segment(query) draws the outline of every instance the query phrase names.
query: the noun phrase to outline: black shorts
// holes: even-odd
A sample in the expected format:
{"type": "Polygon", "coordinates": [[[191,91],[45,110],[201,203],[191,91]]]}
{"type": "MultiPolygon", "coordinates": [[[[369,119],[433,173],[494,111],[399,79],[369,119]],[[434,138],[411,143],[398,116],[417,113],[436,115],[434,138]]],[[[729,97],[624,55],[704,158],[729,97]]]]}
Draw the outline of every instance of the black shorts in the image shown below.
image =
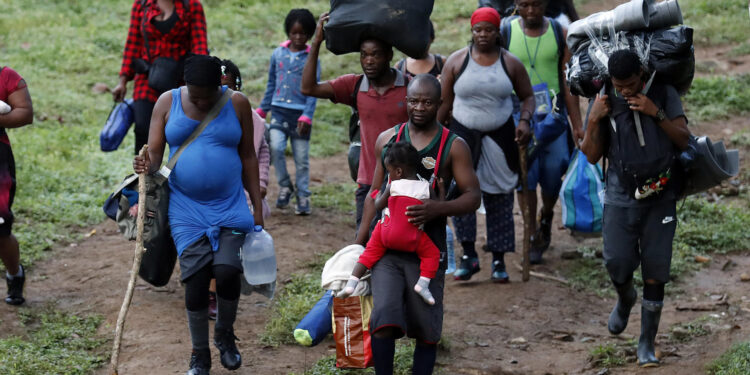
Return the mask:
{"type": "Polygon", "coordinates": [[[219,249],[214,252],[208,239],[205,235],[192,244],[185,248],[179,258],[181,274],[181,281],[184,281],[207,265],[227,265],[232,266],[242,271],[243,269],[241,259],[241,248],[244,242],[246,233],[226,228],[221,228],[220,235],[219,249]]]}
{"type": "Polygon", "coordinates": [[[444,283],[445,271],[444,261],[439,268],[436,277],[430,281],[429,288],[435,300],[435,305],[428,305],[413,289],[420,276],[420,260],[416,254],[389,250],[374,266],[372,270],[371,288],[373,297],[373,309],[370,322],[370,332],[374,335],[380,328],[395,327],[401,330],[401,334],[428,343],[434,344],[440,340],[442,331],[444,283]]]}
{"type": "Polygon", "coordinates": [[[16,187],[15,168],[15,164],[11,146],[4,142],[0,142],[0,237],[6,237],[10,235],[14,217],[11,209],[14,199],[16,187]]]}
{"type": "Polygon", "coordinates": [[[603,254],[605,264],[611,278],[615,283],[622,284],[628,281],[636,269],[641,266],[643,280],[653,279],[659,283],[665,283],[669,282],[673,240],[677,224],[675,200],[667,200],[656,204],[645,207],[622,207],[604,204],[602,232],[604,245],[603,254]]]}

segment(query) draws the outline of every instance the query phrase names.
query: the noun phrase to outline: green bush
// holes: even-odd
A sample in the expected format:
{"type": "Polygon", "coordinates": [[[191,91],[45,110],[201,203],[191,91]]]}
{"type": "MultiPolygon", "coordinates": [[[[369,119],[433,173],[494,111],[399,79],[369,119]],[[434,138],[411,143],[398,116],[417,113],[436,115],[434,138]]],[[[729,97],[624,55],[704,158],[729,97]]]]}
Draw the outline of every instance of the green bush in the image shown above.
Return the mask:
{"type": "Polygon", "coordinates": [[[748,373],[748,369],[750,369],[750,342],[746,342],[736,344],[714,361],[707,366],[707,371],[709,375],[744,375],[748,373]]]}

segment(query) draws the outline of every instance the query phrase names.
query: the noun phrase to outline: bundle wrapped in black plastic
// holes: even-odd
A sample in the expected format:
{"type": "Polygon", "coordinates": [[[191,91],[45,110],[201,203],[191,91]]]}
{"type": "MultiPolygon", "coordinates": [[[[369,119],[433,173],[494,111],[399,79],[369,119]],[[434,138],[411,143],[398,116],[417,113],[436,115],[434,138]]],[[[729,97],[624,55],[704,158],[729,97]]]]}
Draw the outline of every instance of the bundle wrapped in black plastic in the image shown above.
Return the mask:
{"type": "Polygon", "coordinates": [[[427,52],[430,41],[430,17],[435,0],[331,0],[330,19],[325,28],[326,47],[335,54],[343,54],[353,52],[360,52],[360,42],[368,37],[376,38],[391,45],[412,58],[422,58],[427,52]]]}
{"type": "Polygon", "coordinates": [[[578,49],[568,64],[567,80],[572,93],[579,96],[588,97],[594,97],[599,91],[604,83],[609,77],[607,66],[609,56],[613,51],[621,49],[630,49],[638,54],[644,66],[648,72],[656,72],[656,80],[674,86],[680,95],[686,94],[694,78],[695,62],[693,44],[693,29],[685,25],[672,28],[615,33],[611,36],[601,36],[586,41],[578,45],[578,49]]]}
{"type": "Polygon", "coordinates": [[[572,94],[584,97],[594,97],[600,90],[608,76],[599,71],[594,64],[589,55],[589,48],[590,42],[586,40],[577,53],[572,56],[568,64],[567,77],[568,84],[572,94]]]}
{"type": "Polygon", "coordinates": [[[664,83],[670,84],[677,90],[680,95],[686,94],[690,87],[694,77],[695,67],[695,61],[693,43],[693,29],[686,26],[681,26],[673,28],[657,30],[652,32],[643,32],[641,38],[646,38],[650,33],[650,45],[648,63],[649,70],[657,72],[656,79],[664,83]]]}

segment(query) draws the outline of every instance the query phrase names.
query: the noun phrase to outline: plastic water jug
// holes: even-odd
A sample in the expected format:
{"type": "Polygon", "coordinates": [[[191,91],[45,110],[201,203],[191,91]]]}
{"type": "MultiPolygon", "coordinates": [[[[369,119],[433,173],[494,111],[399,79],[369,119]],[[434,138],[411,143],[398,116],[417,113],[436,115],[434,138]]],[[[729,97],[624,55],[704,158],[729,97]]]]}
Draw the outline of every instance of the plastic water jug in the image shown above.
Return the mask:
{"type": "Polygon", "coordinates": [[[273,240],[269,233],[264,230],[262,226],[256,225],[253,232],[247,234],[243,245],[241,249],[241,253],[244,276],[249,285],[259,285],[271,283],[276,280],[276,272],[277,268],[273,240]]]}
{"type": "Polygon", "coordinates": [[[456,270],[456,266],[454,250],[454,236],[451,227],[448,225],[446,225],[446,234],[448,265],[447,264],[446,274],[451,274],[456,270]]]}

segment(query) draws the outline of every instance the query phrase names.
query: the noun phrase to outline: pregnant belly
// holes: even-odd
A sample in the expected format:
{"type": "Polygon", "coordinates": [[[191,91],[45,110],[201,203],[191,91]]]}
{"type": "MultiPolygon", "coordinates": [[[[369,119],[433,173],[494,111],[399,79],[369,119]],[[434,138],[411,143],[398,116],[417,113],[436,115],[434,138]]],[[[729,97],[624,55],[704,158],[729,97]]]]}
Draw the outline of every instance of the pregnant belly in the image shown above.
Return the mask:
{"type": "Polygon", "coordinates": [[[195,200],[204,201],[226,198],[237,192],[237,187],[242,185],[242,166],[236,149],[229,150],[225,149],[213,150],[204,153],[190,152],[186,149],[180,158],[170,178],[172,184],[189,197],[195,200]]]}

